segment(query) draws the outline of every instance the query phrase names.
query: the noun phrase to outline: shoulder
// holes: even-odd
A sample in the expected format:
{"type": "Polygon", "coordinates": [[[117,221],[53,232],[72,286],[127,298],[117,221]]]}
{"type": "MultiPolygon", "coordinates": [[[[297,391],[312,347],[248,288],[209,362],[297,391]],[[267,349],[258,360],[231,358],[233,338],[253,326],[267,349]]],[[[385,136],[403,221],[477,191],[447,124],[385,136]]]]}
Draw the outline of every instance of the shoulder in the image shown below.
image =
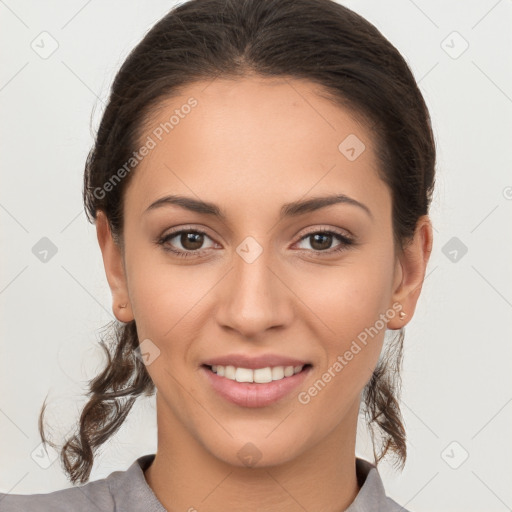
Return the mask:
{"type": "MultiPolygon", "coordinates": [[[[90,482],[80,486],[76,486],[44,494],[23,494],[0,493],[0,512],[84,512],[99,511],[103,512],[121,510],[139,510],[156,499],[145,483],[142,469],[153,460],[154,454],[139,457],[127,470],[111,472],[108,477],[90,482]]],[[[150,510],[161,510],[156,506],[150,510]]]]}
{"type": "Polygon", "coordinates": [[[10,494],[0,493],[0,510],[3,512],[44,512],[48,511],[61,512],[68,512],[71,510],[78,512],[96,510],[113,510],[113,501],[106,478],[88,483],[84,485],[64,489],[44,494],[10,494]]]}

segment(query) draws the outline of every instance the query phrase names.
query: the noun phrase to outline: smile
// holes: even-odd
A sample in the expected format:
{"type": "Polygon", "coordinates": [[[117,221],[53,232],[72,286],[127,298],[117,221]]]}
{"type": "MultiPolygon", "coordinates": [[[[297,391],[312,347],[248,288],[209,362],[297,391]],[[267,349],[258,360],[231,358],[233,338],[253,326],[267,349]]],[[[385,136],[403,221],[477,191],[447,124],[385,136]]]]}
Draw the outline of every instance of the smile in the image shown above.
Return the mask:
{"type": "Polygon", "coordinates": [[[201,374],[205,377],[205,382],[215,394],[225,400],[238,406],[251,408],[268,406],[276,403],[294,394],[297,389],[301,387],[312,369],[312,364],[293,366],[276,366],[251,369],[232,365],[203,365],[201,374]]]}
{"type": "Polygon", "coordinates": [[[264,383],[268,383],[274,381],[278,381],[292,376],[302,371],[304,365],[292,366],[283,366],[267,367],[255,369],[246,368],[229,365],[225,366],[219,365],[211,365],[211,370],[218,375],[237,382],[264,383]]]}

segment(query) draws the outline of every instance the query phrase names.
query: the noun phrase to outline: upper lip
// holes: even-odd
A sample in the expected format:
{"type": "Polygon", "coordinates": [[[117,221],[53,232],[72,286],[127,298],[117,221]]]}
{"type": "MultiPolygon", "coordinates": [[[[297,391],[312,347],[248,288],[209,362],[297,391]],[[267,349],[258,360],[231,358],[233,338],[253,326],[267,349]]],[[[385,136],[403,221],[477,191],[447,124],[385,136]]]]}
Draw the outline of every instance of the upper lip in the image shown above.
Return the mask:
{"type": "Polygon", "coordinates": [[[255,369],[268,367],[285,366],[302,366],[308,364],[307,362],[294,358],[273,354],[265,354],[257,356],[249,356],[245,354],[231,354],[212,358],[203,362],[204,365],[213,366],[213,365],[241,367],[242,368],[255,369]]]}

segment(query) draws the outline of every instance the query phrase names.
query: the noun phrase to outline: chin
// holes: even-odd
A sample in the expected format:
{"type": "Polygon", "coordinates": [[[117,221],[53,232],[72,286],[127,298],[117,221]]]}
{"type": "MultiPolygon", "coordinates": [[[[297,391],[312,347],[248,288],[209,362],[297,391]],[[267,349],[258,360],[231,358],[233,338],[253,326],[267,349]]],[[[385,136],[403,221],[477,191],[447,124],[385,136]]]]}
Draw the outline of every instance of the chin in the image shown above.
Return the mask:
{"type": "Polygon", "coordinates": [[[272,434],[268,437],[260,432],[252,436],[248,435],[243,438],[234,439],[222,446],[218,444],[207,448],[214,457],[228,465],[240,468],[262,468],[282,465],[287,463],[298,457],[302,452],[301,447],[295,442],[293,437],[288,434],[286,435],[287,443],[277,435],[275,439],[271,440],[272,434]]]}

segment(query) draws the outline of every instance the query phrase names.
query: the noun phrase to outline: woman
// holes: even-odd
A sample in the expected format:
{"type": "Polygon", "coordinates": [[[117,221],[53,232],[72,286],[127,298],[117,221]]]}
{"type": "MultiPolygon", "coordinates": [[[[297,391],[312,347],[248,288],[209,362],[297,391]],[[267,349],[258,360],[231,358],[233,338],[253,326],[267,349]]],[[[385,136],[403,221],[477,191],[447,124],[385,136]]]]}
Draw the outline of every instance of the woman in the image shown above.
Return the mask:
{"type": "Polygon", "coordinates": [[[406,510],[386,496],[376,465],[388,453],[402,466],[406,460],[406,437],[399,406],[399,374],[403,345],[403,328],[414,314],[432,247],[432,228],[428,213],[434,184],[435,146],[427,107],[407,65],[396,49],[366,19],[330,0],[192,0],[177,7],[155,25],[128,57],[118,73],[85,169],[84,202],[89,218],[95,225],[117,320],[117,342],[107,350],[110,363],[90,384],[90,399],[82,411],[78,433],[62,447],[62,460],[72,482],[87,483],[96,450],[119,429],[137,396],[157,393],[158,452],[138,458],[127,471],[116,471],[107,478],[47,494],[0,496],[1,510],[140,510],[383,511],[406,510]],[[355,456],[356,428],[362,404],[373,437],[376,428],[382,441],[372,463],[355,456]],[[387,330],[399,333],[388,348],[383,345],[387,330]]]}

